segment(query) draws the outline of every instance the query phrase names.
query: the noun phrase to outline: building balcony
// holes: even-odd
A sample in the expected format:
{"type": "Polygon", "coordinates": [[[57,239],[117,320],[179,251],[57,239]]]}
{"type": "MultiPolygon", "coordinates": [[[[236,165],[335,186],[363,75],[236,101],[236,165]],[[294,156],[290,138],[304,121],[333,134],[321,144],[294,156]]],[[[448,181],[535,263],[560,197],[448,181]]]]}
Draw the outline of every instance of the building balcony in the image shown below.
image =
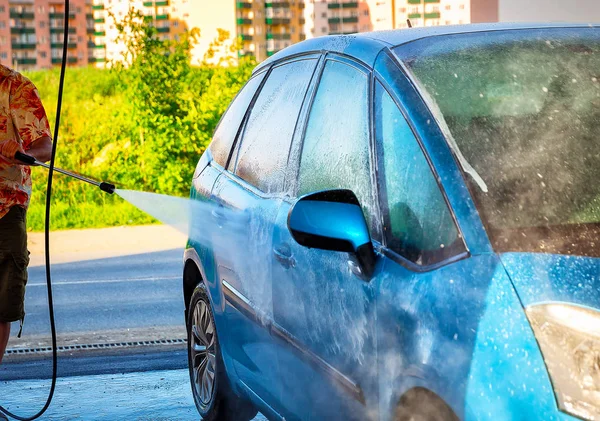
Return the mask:
{"type": "MultiPolygon", "coordinates": [[[[52,19],[64,19],[65,17],[65,13],[63,12],[52,12],[49,14],[49,18],[52,19]]],[[[75,13],[69,13],[69,19],[75,19],[75,13]]]]}
{"type": "Polygon", "coordinates": [[[358,17],[356,16],[349,16],[351,17],[346,17],[342,18],[342,22],[345,23],[358,23],[358,17]]]}
{"type": "Polygon", "coordinates": [[[357,32],[355,31],[345,31],[343,32],[337,31],[335,32],[330,32],[329,35],[349,35],[354,34],[357,32]]]}
{"type": "MultiPolygon", "coordinates": [[[[56,34],[60,33],[64,33],[64,28],[62,27],[51,27],[50,29],[50,33],[54,33],[56,34]]],[[[70,27],[68,31],[69,34],[75,34],[76,32],[76,28],[72,27],[70,27]]]]}
{"type": "MultiPolygon", "coordinates": [[[[63,43],[61,42],[55,43],[57,42],[52,42],[51,44],[51,48],[62,49],[63,47],[63,43]]],[[[67,48],[69,49],[73,49],[77,48],[77,43],[70,42],[67,44],[67,48]]]]}
{"type": "Polygon", "coordinates": [[[78,62],[78,61],[77,57],[69,56],[71,57],[67,57],[67,62],[73,64],[78,62]]]}
{"type": "Polygon", "coordinates": [[[157,32],[160,33],[168,33],[170,30],[170,28],[168,27],[157,27],[157,32]]]}
{"type": "Polygon", "coordinates": [[[95,57],[91,56],[93,57],[88,57],[88,63],[102,63],[106,61],[107,60],[103,57],[95,57]]]}
{"type": "Polygon", "coordinates": [[[288,1],[283,1],[279,2],[266,2],[265,5],[266,8],[280,9],[285,8],[289,8],[290,6],[290,2],[288,1]]]}
{"type": "Polygon", "coordinates": [[[35,28],[33,27],[11,27],[11,34],[34,34],[35,32],[35,28]]]}
{"type": "Polygon", "coordinates": [[[62,59],[58,57],[53,57],[51,60],[52,64],[60,64],[62,63],[62,59]]]}
{"type": "Polygon", "coordinates": [[[94,15],[91,13],[87,13],[86,15],[86,19],[90,20],[93,19],[94,19],[94,15]]]}
{"type": "Polygon", "coordinates": [[[146,7],[152,7],[154,6],[154,2],[152,1],[145,1],[147,2],[143,2],[143,6],[146,7]]]}
{"type": "Polygon", "coordinates": [[[94,36],[106,36],[106,32],[104,31],[95,31],[94,34],[94,36]]]}
{"type": "Polygon", "coordinates": [[[169,18],[169,14],[159,14],[161,15],[156,15],[156,20],[168,20],[169,18]]]}
{"type": "Polygon", "coordinates": [[[407,3],[410,5],[418,5],[423,3],[423,0],[407,0],[407,3]]]}
{"type": "Polygon", "coordinates": [[[440,12],[433,12],[429,13],[425,13],[424,17],[426,18],[424,19],[439,19],[440,17],[440,12]]]}
{"type": "Polygon", "coordinates": [[[17,64],[24,65],[33,65],[37,64],[37,59],[35,58],[15,58],[17,59],[13,59],[17,64]]]}
{"type": "Polygon", "coordinates": [[[290,18],[284,18],[274,17],[272,18],[266,18],[265,22],[266,22],[267,25],[288,25],[292,22],[290,18]]]}
{"type": "Polygon", "coordinates": [[[105,23],[105,18],[96,18],[98,19],[94,19],[94,23],[105,23]]]}
{"type": "Polygon", "coordinates": [[[86,29],[86,33],[89,34],[94,34],[95,32],[95,28],[91,27],[87,27],[86,29]]]}
{"type": "Polygon", "coordinates": [[[236,7],[239,9],[252,9],[253,6],[251,2],[245,1],[239,1],[236,3],[236,7]]]}
{"type": "Polygon", "coordinates": [[[90,41],[87,42],[87,47],[90,48],[95,48],[96,46],[96,44],[94,42],[90,41]]]}
{"type": "Polygon", "coordinates": [[[267,33],[266,35],[266,39],[281,40],[290,40],[291,38],[291,34],[287,33],[281,34],[271,33],[267,33]]]}
{"type": "Polygon", "coordinates": [[[409,15],[408,13],[408,18],[411,19],[420,19],[422,15],[420,14],[422,13],[410,13],[409,15]]]}
{"type": "Polygon", "coordinates": [[[424,0],[424,3],[440,3],[440,0],[424,0]]]}
{"type": "Polygon", "coordinates": [[[328,6],[329,9],[341,9],[339,8],[346,9],[357,8],[358,6],[358,2],[347,2],[343,3],[329,3],[328,6]]]}
{"type": "Polygon", "coordinates": [[[251,25],[252,23],[252,19],[248,18],[237,18],[237,24],[240,25],[251,25]]]}
{"type": "Polygon", "coordinates": [[[34,13],[32,12],[18,12],[10,11],[9,17],[14,19],[33,20],[34,18],[34,13]]]}
{"type": "Polygon", "coordinates": [[[329,24],[339,24],[341,22],[341,18],[337,17],[331,17],[333,18],[329,18],[328,21],[329,24]]]}
{"type": "Polygon", "coordinates": [[[160,1],[156,1],[155,4],[158,7],[165,7],[170,5],[170,1],[168,0],[164,0],[160,1]]]}
{"type": "Polygon", "coordinates": [[[94,4],[96,5],[92,5],[92,10],[104,10],[105,8],[103,4],[94,4]]]}
{"type": "Polygon", "coordinates": [[[238,58],[249,57],[253,57],[255,56],[253,52],[247,51],[238,51],[238,58]]]}
{"type": "Polygon", "coordinates": [[[301,41],[307,40],[306,39],[306,34],[303,33],[299,35],[300,42],[301,41]]]}
{"type": "Polygon", "coordinates": [[[241,40],[246,41],[251,41],[253,40],[253,36],[248,34],[241,34],[240,37],[241,40]]]}
{"type": "Polygon", "coordinates": [[[94,48],[97,49],[105,49],[106,47],[106,45],[104,44],[95,44],[94,48]]]}
{"type": "Polygon", "coordinates": [[[34,43],[12,43],[11,45],[12,49],[17,50],[35,50],[36,46],[36,44],[34,43]]]}

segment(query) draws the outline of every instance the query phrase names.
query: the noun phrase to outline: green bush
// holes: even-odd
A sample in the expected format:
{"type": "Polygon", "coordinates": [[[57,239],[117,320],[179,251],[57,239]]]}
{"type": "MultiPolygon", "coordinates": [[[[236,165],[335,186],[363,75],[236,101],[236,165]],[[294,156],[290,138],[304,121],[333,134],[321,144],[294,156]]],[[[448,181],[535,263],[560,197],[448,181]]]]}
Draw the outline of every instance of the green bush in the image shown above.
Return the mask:
{"type": "MultiPolygon", "coordinates": [[[[134,27],[135,23],[129,22],[135,42],[129,43],[130,61],[127,66],[117,66],[109,70],[93,68],[67,68],[57,152],[56,166],[80,173],[95,179],[113,182],[118,188],[151,191],[157,193],[181,196],[187,196],[196,162],[209,143],[215,127],[230,101],[250,75],[255,63],[244,59],[235,65],[217,66],[206,64],[196,68],[190,65],[189,50],[198,35],[194,30],[177,42],[158,40],[153,27],[134,27]]],[[[152,223],[156,221],[114,195],[109,196],[94,187],[55,173],[52,197],[52,229],[64,229],[152,223]]],[[[59,76],[59,69],[31,72],[26,74],[38,87],[52,127],[54,126],[59,76]]],[[[43,230],[47,170],[33,168],[33,194],[28,216],[28,228],[33,231],[43,230]]]]}

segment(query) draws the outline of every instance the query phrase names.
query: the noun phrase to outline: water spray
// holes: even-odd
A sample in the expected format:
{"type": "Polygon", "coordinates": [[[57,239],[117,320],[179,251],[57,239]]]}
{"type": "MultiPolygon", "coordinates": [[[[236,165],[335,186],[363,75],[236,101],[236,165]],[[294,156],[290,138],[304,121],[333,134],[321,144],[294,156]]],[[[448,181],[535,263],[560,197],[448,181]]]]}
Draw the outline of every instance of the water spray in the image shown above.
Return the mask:
{"type": "MultiPolygon", "coordinates": [[[[115,186],[113,184],[105,182],[99,182],[91,179],[69,171],[60,168],[54,167],[53,170],[60,173],[81,181],[91,184],[98,187],[103,191],[110,194],[113,194],[115,190],[115,186]]],[[[16,152],[15,158],[24,163],[30,165],[40,166],[50,170],[50,165],[38,161],[32,156],[28,155],[21,152],[16,152]]]]}

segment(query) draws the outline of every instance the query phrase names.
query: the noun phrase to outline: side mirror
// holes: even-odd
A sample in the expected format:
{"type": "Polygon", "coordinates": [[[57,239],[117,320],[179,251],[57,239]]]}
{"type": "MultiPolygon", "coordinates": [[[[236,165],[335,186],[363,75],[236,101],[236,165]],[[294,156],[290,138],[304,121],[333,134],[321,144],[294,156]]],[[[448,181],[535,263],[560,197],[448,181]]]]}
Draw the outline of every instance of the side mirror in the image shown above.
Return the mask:
{"type": "Polygon", "coordinates": [[[301,245],[312,248],[352,253],[356,258],[363,274],[367,279],[373,276],[376,258],[366,222],[359,201],[351,190],[329,190],[305,195],[299,199],[290,211],[288,218],[288,227],[293,238],[301,245]]]}

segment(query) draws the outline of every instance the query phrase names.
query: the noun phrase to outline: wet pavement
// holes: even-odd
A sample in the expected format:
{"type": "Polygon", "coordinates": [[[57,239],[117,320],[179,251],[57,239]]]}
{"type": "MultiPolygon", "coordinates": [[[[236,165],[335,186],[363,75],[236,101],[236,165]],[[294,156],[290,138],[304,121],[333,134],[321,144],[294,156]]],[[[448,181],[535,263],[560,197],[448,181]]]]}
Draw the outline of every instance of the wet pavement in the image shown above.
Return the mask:
{"type": "MultiPolygon", "coordinates": [[[[138,420],[183,421],[200,419],[193,402],[190,389],[188,373],[187,369],[119,374],[109,374],[85,376],[65,377],[58,379],[55,396],[52,404],[41,420],[138,420]]],[[[50,385],[50,380],[14,380],[0,382],[0,404],[21,416],[30,416],[40,409],[45,401],[50,385]]],[[[254,420],[263,421],[267,419],[259,415],[254,420]]]]}

